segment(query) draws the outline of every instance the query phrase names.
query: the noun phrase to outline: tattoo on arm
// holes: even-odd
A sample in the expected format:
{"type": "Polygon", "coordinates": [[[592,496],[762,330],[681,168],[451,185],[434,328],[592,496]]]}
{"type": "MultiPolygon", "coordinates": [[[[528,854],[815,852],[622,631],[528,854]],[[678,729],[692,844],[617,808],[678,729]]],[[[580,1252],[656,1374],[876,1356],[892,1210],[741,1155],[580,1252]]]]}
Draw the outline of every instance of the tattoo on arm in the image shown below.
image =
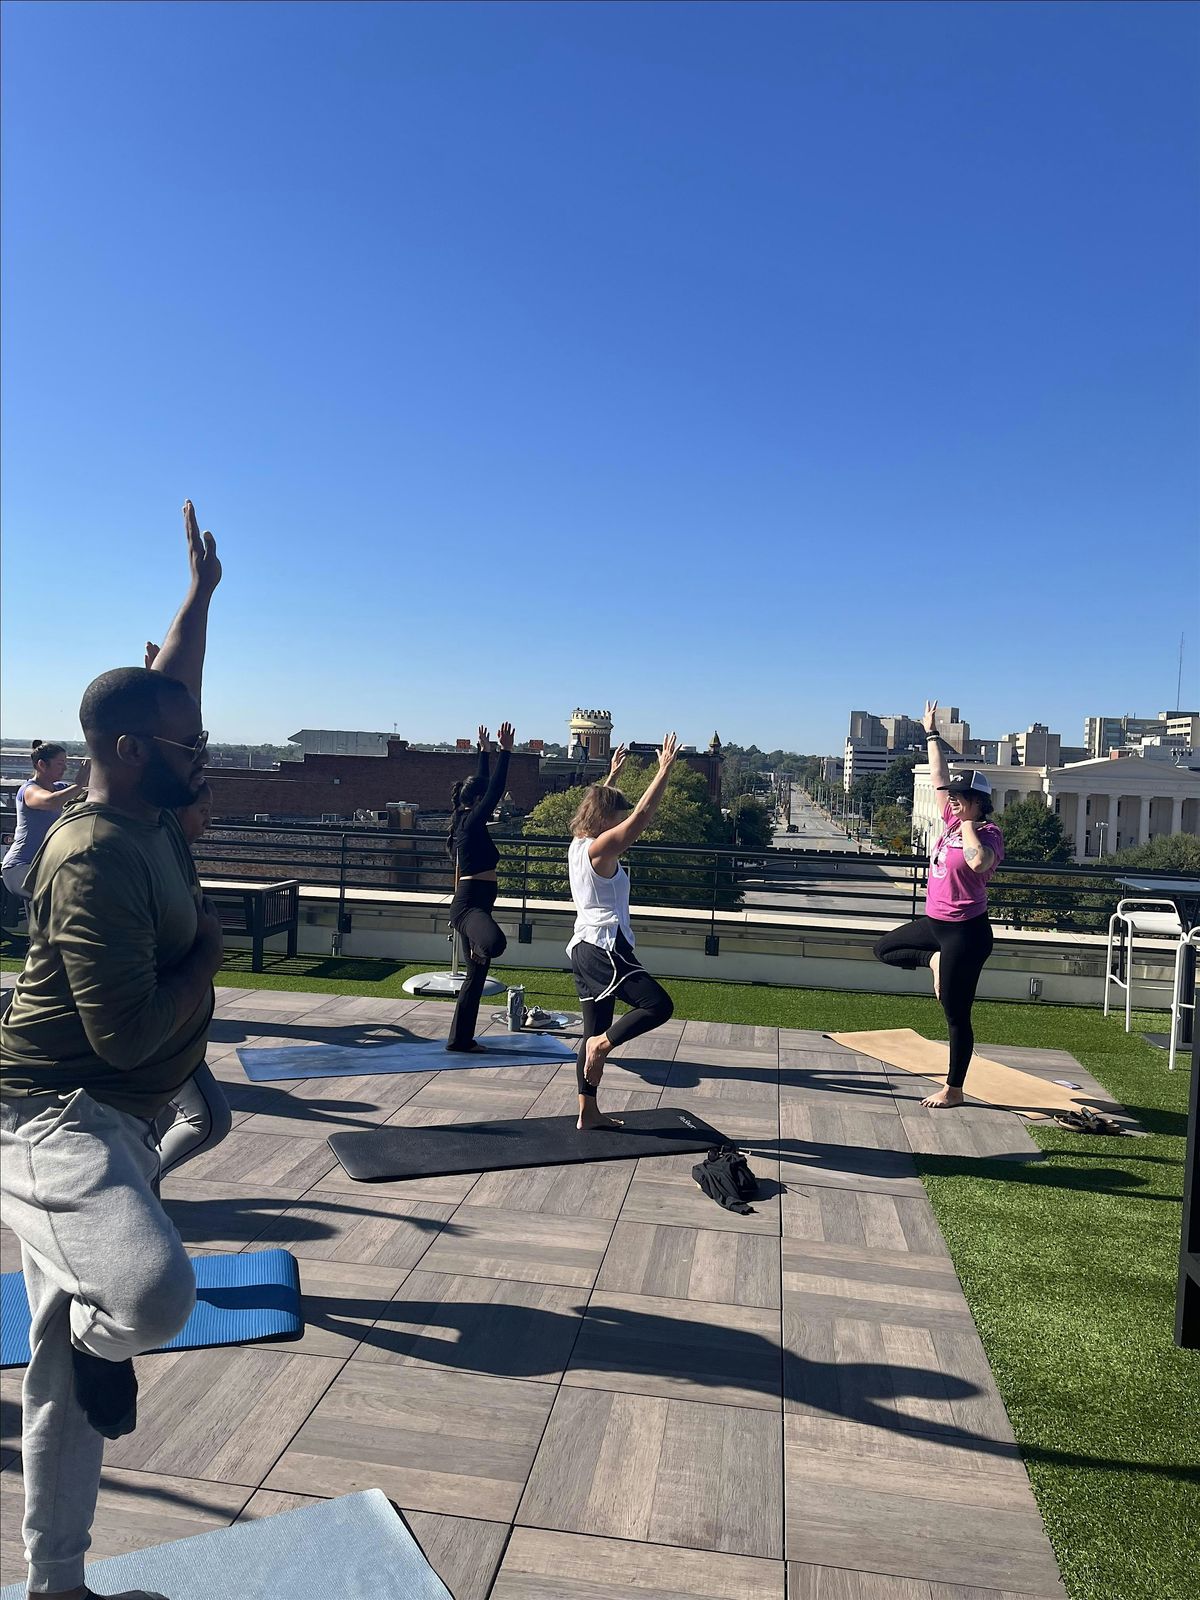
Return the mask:
{"type": "Polygon", "coordinates": [[[964,848],[964,857],[967,862],[973,864],[981,856],[981,850],[979,846],[969,845],[964,848]]]}

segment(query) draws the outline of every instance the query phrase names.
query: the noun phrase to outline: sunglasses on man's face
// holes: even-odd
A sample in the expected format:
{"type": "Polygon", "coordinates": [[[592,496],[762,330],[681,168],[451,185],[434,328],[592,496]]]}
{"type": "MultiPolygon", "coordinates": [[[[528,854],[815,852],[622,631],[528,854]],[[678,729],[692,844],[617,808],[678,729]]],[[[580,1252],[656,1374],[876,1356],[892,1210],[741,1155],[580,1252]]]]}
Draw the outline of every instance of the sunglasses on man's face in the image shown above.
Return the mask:
{"type": "Polygon", "coordinates": [[[202,730],[194,741],[187,742],[172,740],[159,735],[147,734],[133,735],[137,737],[149,738],[157,742],[169,745],[186,750],[193,760],[197,759],[205,752],[209,739],[209,734],[208,730],[202,730]]]}

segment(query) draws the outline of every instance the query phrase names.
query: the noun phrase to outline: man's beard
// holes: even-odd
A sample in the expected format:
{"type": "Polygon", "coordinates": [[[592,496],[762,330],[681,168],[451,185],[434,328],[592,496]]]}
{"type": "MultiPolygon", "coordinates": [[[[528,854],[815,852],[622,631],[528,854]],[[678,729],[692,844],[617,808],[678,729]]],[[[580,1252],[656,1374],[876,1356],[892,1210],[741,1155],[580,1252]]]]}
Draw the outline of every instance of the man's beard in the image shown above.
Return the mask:
{"type": "Polygon", "coordinates": [[[190,804],[195,798],[190,782],[177,776],[157,749],[152,749],[150,760],[143,769],[139,787],[139,796],[147,804],[166,809],[173,809],[190,804]]]}

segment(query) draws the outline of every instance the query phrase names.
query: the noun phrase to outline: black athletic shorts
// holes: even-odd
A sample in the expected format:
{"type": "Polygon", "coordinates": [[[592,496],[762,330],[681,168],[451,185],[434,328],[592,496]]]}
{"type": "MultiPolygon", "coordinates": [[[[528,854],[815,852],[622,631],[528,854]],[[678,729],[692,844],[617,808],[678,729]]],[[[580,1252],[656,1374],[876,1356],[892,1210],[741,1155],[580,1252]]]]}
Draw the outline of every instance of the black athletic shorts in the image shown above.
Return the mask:
{"type": "Polygon", "coordinates": [[[632,974],[645,971],[625,935],[619,931],[614,949],[608,951],[582,940],[571,952],[571,966],[579,1000],[594,1000],[619,996],[620,982],[632,974]]]}

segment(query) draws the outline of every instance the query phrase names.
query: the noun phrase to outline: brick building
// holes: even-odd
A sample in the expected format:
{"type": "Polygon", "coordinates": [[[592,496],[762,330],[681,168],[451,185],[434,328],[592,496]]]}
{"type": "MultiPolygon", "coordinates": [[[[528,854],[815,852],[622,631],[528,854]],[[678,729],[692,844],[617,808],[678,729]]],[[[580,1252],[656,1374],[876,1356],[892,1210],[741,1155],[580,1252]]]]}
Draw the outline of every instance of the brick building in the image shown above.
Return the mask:
{"type": "MultiPolygon", "coordinates": [[[[383,810],[389,802],[409,801],[425,812],[448,812],[451,786],[475,772],[475,752],[412,750],[404,739],[388,739],[386,756],[310,754],[300,761],[282,763],[275,771],[211,770],[207,774],[214,796],[214,814],[228,820],[267,816],[274,820],[318,818],[335,815],[349,820],[359,810],[383,810]]],[[[539,755],[513,752],[507,789],[518,808],[528,811],[543,795],[539,755]]]]}
{"type": "MultiPolygon", "coordinates": [[[[312,754],[269,771],[243,769],[208,769],[207,776],[214,795],[214,815],[232,822],[262,816],[278,821],[335,817],[350,820],[358,810],[384,811],[389,802],[408,801],[422,813],[447,813],[452,783],[474,773],[476,757],[473,747],[460,751],[421,751],[410,748],[406,740],[391,738],[385,756],[312,754]]],[[[547,794],[581,783],[598,781],[607,770],[607,761],[579,763],[528,752],[512,753],[507,791],[521,812],[530,810],[547,794]]],[[[679,759],[704,776],[711,798],[719,803],[722,758],[718,742],[707,751],[685,750],[679,759]]],[[[632,744],[631,754],[652,762],[657,750],[653,744],[632,744]]]]}

